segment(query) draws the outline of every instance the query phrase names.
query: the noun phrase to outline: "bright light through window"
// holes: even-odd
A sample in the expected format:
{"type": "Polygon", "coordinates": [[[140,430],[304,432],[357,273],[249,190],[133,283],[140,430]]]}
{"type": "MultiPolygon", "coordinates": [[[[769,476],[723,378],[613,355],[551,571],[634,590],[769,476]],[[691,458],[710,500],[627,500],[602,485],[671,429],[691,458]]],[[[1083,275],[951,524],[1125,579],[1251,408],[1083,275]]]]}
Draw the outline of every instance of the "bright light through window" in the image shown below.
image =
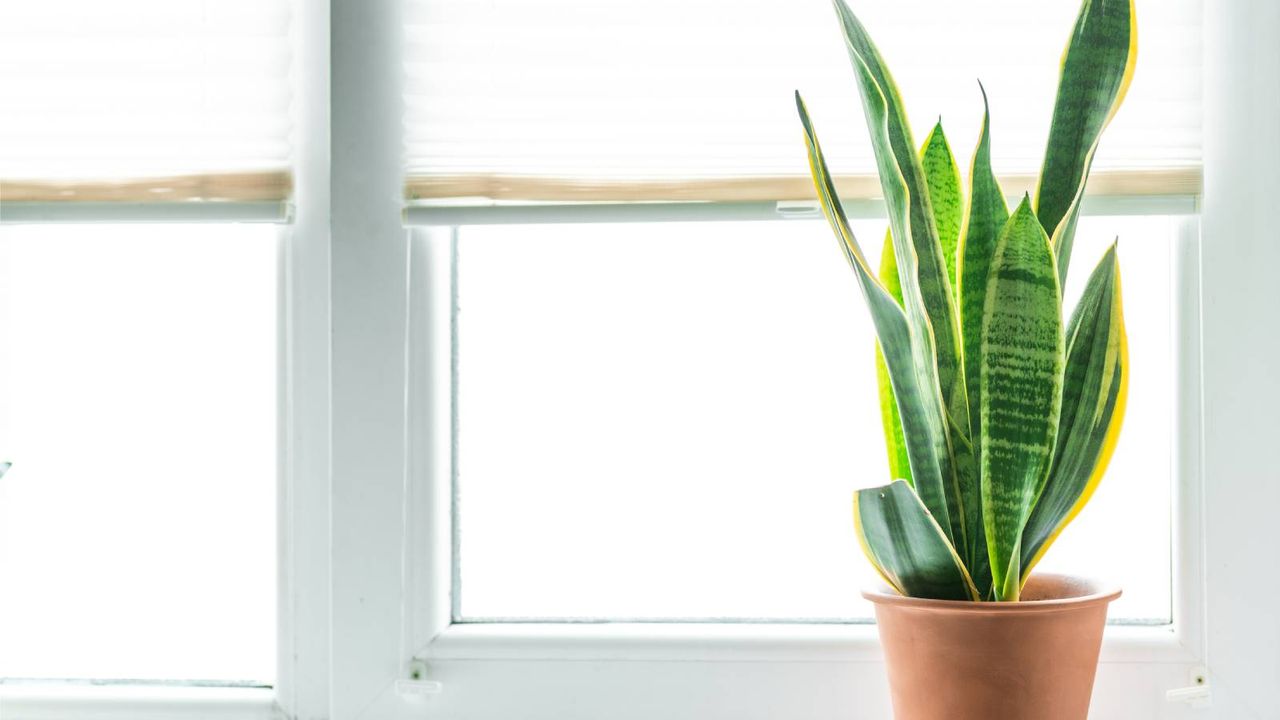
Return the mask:
{"type": "Polygon", "coordinates": [[[0,454],[15,465],[0,483],[0,646],[0,677],[189,680],[271,683],[275,664],[276,228],[264,226],[60,226],[0,227],[0,454]]]}
{"type": "MultiPolygon", "coordinates": [[[[871,325],[855,281],[823,222],[792,222],[468,227],[458,238],[457,413],[461,619],[865,619],[872,613],[857,591],[877,582],[852,533],[850,492],[888,480],[874,379],[871,325]]],[[[1092,504],[1047,557],[1043,566],[1112,579],[1127,588],[1111,617],[1163,621],[1170,617],[1169,525],[1172,394],[1170,261],[1175,223],[1166,217],[1082,219],[1068,300],[1072,302],[1109,240],[1120,234],[1133,372],[1126,428],[1106,481],[1092,504]]],[[[859,221],[854,228],[873,261],[879,255],[885,221],[859,221]]]]}

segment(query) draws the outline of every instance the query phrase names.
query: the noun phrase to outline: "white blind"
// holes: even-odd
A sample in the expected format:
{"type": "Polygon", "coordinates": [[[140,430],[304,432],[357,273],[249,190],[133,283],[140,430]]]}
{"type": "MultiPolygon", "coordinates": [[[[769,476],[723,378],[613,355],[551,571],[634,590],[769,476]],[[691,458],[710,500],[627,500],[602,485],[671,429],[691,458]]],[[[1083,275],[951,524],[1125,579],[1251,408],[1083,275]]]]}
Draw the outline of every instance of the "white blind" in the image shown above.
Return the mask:
{"type": "MultiPolygon", "coordinates": [[[[834,13],[828,0],[410,0],[407,20],[406,167],[410,197],[486,196],[501,199],[640,199],[810,195],[803,142],[791,97],[795,88],[804,93],[836,173],[855,176],[872,175],[874,166],[854,79],[834,13]]],[[[918,142],[940,116],[960,163],[967,168],[983,110],[977,80],[982,79],[991,101],[994,167],[1003,175],[1024,176],[1038,172],[1056,90],[1058,64],[1079,7],[1079,0],[855,0],[851,4],[877,41],[903,93],[918,142]]],[[[1091,184],[1091,189],[1184,190],[1197,187],[1200,156],[1200,0],[1138,0],[1139,61],[1128,99],[1104,138],[1095,161],[1096,174],[1141,171],[1091,184]]],[[[851,192],[878,193],[876,183],[852,182],[851,192]]]]}
{"type": "Polygon", "coordinates": [[[0,0],[0,198],[7,200],[125,200],[282,199],[289,190],[289,0],[0,0]]]}

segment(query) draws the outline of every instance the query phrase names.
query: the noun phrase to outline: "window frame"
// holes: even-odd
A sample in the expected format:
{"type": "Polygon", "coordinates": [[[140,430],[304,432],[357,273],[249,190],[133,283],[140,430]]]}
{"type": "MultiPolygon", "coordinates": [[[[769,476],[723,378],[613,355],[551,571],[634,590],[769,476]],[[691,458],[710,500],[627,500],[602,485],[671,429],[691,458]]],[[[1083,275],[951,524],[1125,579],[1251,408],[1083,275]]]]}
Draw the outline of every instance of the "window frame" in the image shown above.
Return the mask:
{"type": "Polygon", "coordinates": [[[0,714],[40,720],[47,718],[167,720],[210,718],[249,720],[328,716],[329,710],[329,446],[329,81],[329,4],[292,0],[294,58],[294,196],[292,202],[254,201],[180,203],[170,202],[5,202],[0,208],[0,224],[265,223],[277,225],[277,476],[277,673],[273,688],[175,682],[162,684],[61,682],[57,681],[0,685],[0,714]]]}
{"type": "MultiPolygon", "coordinates": [[[[752,220],[785,222],[791,218],[812,216],[796,204],[654,204],[628,209],[623,220],[592,205],[549,208],[410,209],[407,220],[415,226],[410,239],[407,330],[408,390],[406,412],[408,513],[415,516],[404,552],[412,580],[407,588],[404,634],[415,659],[445,685],[439,703],[455,711],[497,716],[536,708],[551,715],[570,711],[561,694],[563,687],[606,678],[620,686],[637,663],[696,668],[706,678],[696,686],[754,696],[760,708],[802,707],[824,693],[808,671],[817,665],[845,668],[846,674],[857,672],[875,709],[834,704],[816,708],[815,717],[861,711],[874,718],[888,711],[877,631],[872,624],[704,623],[503,623],[459,622],[452,591],[458,581],[456,549],[453,540],[457,488],[451,464],[453,421],[453,259],[460,225],[454,224],[752,220]],[[480,711],[468,701],[449,702],[449,684],[486,684],[487,676],[502,674],[507,682],[522,683],[522,670],[538,669],[546,683],[514,694],[486,693],[480,711]],[[772,666],[775,680],[760,687],[737,687],[734,678],[744,662],[772,666]]],[[[1172,460],[1173,624],[1154,626],[1108,625],[1098,683],[1098,700],[1136,713],[1139,709],[1123,697],[1135,681],[1170,689],[1187,686],[1204,663],[1204,598],[1199,437],[1199,217],[1196,197],[1091,198],[1086,215],[1176,215],[1171,284],[1178,413],[1170,428],[1177,440],[1172,460]]],[[[575,695],[572,706],[585,716],[633,717],[603,692],[575,695]]],[[[697,702],[682,696],[678,705],[648,705],[635,718],[659,709],[663,716],[680,717],[680,707],[698,707],[698,717],[722,717],[708,708],[716,699],[710,695],[697,702]]],[[[872,202],[853,202],[847,210],[856,217],[883,217],[883,208],[872,202]]],[[[1157,702],[1144,702],[1140,712],[1160,711],[1165,701],[1161,692],[1157,702]]],[[[734,706],[723,717],[755,717],[734,706]]]]}
{"type": "MultiPolygon", "coordinates": [[[[288,204],[273,202],[231,202],[212,205],[188,204],[177,208],[157,203],[69,203],[22,202],[4,204],[0,210],[0,226],[43,224],[68,225],[93,225],[155,223],[193,223],[229,226],[245,223],[277,224],[276,238],[277,388],[277,547],[283,551],[283,519],[291,514],[284,479],[296,455],[286,452],[281,442],[295,416],[287,383],[294,382],[299,366],[294,351],[296,331],[291,330],[304,312],[287,283],[297,252],[288,241],[289,227],[283,224],[288,215],[288,204]]],[[[157,681],[150,683],[119,679],[101,681],[80,678],[27,680],[0,683],[0,712],[38,720],[42,718],[201,718],[206,717],[273,718],[277,710],[276,689],[233,682],[199,681],[157,681]]],[[[285,577],[293,573],[283,553],[278,555],[277,574],[280,582],[277,603],[284,597],[285,577]]],[[[285,671],[282,652],[277,652],[277,684],[285,671]]],[[[278,631],[284,628],[281,619],[288,614],[277,611],[278,631]]]]}
{"type": "MultiPolygon", "coordinates": [[[[30,718],[400,718],[453,715],[476,717],[828,717],[859,699],[851,717],[886,717],[887,691],[871,627],[809,628],[763,626],[501,627],[502,634],[452,624],[446,594],[452,560],[445,544],[450,492],[438,481],[424,488],[407,469],[442,462],[430,446],[410,452],[409,427],[442,420],[387,389],[405,377],[420,391],[430,378],[407,371],[415,357],[406,342],[412,288],[432,288],[401,220],[446,219],[443,210],[404,210],[400,199],[399,94],[401,9],[397,0],[334,0],[308,4],[296,16],[298,82],[295,214],[282,250],[282,343],[280,671],[274,691],[141,688],[0,688],[0,708],[30,718]],[[368,394],[369,375],[391,367],[391,381],[368,394]]],[[[1098,683],[1101,717],[1206,717],[1186,704],[1164,704],[1164,692],[1204,678],[1214,694],[1209,718],[1274,718],[1274,678],[1280,674],[1280,618],[1271,612],[1280,577],[1256,573],[1280,550],[1266,511],[1280,501],[1280,483],[1248,452],[1273,441],[1280,421],[1238,411],[1280,401],[1280,386],[1262,359],[1280,352],[1280,333],[1255,295],[1274,285],[1268,269],[1280,264],[1270,215],[1252,209],[1280,193],[1280,176],[1266,173],[1258,154],[1280,157],[1280,146],[1259,140],[1255,119],[1280,112],[1280,97],[1270,91],[1280,55],[1269,34],[1280,21],[1280,8],[1242,1],[1206,4],[1206,92],[1205,187],[1200,219],[1205,241],[1181,248],[1179,266],[1195,268],[1200,292],[1178,310],[1201,337],[1200,352],[1179,359],[1178,375],[1199,377],[1198,388],[1182,387],[1195,426],[1183,428],[1177,464],[1203,480],[1176,493],[1175,526],[1203,529],[1203,534],[1179,535],[1175,583],[1203,588],[1201,594],[1175,595],[1179,631],[1109,626],[1098,683]]]]}

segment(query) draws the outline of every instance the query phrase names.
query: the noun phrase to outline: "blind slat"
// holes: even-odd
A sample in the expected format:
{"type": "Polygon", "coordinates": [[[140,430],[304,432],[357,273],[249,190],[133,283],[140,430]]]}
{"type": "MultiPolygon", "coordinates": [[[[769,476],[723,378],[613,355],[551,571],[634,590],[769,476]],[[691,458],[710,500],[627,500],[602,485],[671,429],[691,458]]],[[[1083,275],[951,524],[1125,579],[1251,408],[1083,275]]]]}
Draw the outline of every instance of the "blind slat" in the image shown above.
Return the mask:
{"type": "MultiPolygon", "coordinates": [[[[480,198],[516,201],[782,199],[808,196],[806,155],[791,96],[795,88],[804,93],[835,171],[849,177],[874,176],[874,162],[844,44],[829,3],[776,0],[654,0],[644,3],[605,3],[582,0],[409,0],[406,31],[406,192],[409,199],[480,198]]],[[[1039,169],[1057,84],[1058,64],[1079,5],[1078,0],[1046,0],[1029,9],[1024,0],[863,0],[856,7],[896,76],[919,142],[939,117],[966,172],[982,114],[979,78],[991,99],[993,163],[999,174],[1025,178],[1039,169]]],[[[1139,57],[1134,84],[1096,155],[1091,193],[1151,190],[1164,195],[1198,191],[1200,158],[1200,0],[1138,0],[1139,57]]],[[[878,195],[876,183],[848,182],[857,198],[878,195]]]]}
{"type": "Polygon", "coordinates": [[[150,202],[208,200],[260,201],[286,199],[290,189],[290,0],[118,0],[108,3],[91,0],[0,0],[0,201],[150,202]]]}
{"type": "MultiPolygon", "coordinates": [[[[409,200],[438,200],[454,198],[483,198],[497,201],[584,202],[774,201],[811,200],[815,198],[812,182],[808,176],[769,176],[692,180],[610,180],[491,175],[426,176],[409,179],[405,188],[409,200]]],[[[1111,196],[1198,195],[1201,188],[1201,172],[1195,168],[1174,170],[1140,171],[1102,171],[1093,173],[1089,184],[1090,194],[1111,196]]],[[[844,199],[881,197],[879,178],[873,175],[836,176],[836,187],[844,199]]],[[[1004,175],[1000,179],[1002,189],[1011,197],[1034,191],[1036,177],[1032,175],[1004,175]]]]}
{"type": "Polygon", "coordinates": [[[124,180],[89,180],[79,179],[72,181],[0,180],[0,198],[10,202],[57,202],[61,201],[94,202],[234,201],[241,202],[282,200],[289,196],[292,186],[291,174],[286,171],[253,173],[210,174],[139,178],[124,180]]]}

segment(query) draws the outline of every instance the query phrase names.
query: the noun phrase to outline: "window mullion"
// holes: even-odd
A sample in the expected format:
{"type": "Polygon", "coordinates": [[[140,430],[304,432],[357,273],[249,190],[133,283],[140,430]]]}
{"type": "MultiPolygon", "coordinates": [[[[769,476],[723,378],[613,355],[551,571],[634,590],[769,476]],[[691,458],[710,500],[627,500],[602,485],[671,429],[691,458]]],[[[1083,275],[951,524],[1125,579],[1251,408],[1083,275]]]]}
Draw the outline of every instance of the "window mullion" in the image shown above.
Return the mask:
{"type": "Polygon", "coordinates": [[[1205,180],[1201,258],[1201,318],[1204,421],[1203,446],[1206,604],[1208,660],[1215,718],[1275,717],[1275,679],[1280,676],[1280,616],[1273,611],[1280,592],[1280,576],[1272,571],[1280,544],[1275,529],[1275,508],[1280,505],[1280,474],[1268,456],[1280,433],[1280,376],[1276,375],[1274,358],[1280,355],[1280,326],[1274,318],[1280,295],[1274,272],[1280,265],[1280,245],[1275,238],[1273,201],[1280,193],[1280,175],[1272,170],[1280,161],[1280,144],[1261,119],[1279,115],[1280,49],[1272,38],[1280,20],[1280,4],[1237,0],[1205,3],[1205,180]]]}
{"type": "Polygon", "coordinates": [[[331,0],[330,51],[330,169],[332,426],[331,545],[331,718],[394,717],[401,704],[392,682],[403,673],[408,658],[403,646],[401,593],[403,582],[405,447],[405,364],[404,345],[408,243],[402,221],[402,4],[394,0],[331,0]]]}
{"type": "Polygon", "coordinates": [[[293,0],[294,44],[293,84],[296,98],[292,109],[294,129],[295,212],[292,225],[284,229],[281,296],[280,498],[279,502],[278,659],[276,702],[288,717],[327,717],[329,710],[330,632],[330,375],[329,122],[329,4],[293,0]]]}

